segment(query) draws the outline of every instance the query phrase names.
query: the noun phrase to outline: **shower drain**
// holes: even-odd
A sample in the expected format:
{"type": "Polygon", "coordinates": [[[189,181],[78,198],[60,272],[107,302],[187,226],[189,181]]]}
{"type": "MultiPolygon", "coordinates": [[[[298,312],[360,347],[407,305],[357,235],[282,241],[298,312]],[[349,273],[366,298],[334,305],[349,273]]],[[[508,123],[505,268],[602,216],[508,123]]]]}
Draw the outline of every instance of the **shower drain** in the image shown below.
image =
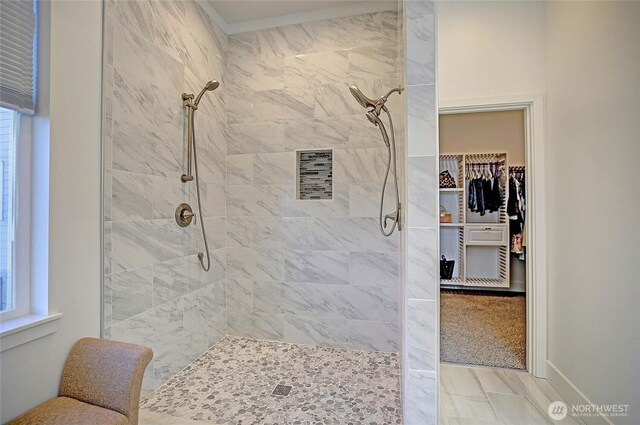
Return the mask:
{"type": "Polygon", "coordinates": [[[272,395],[284,396],[288,396],[292,388],[292,386],[286,385],[282,385],[278,384],[275,388],[272,393],[272,395]]]}

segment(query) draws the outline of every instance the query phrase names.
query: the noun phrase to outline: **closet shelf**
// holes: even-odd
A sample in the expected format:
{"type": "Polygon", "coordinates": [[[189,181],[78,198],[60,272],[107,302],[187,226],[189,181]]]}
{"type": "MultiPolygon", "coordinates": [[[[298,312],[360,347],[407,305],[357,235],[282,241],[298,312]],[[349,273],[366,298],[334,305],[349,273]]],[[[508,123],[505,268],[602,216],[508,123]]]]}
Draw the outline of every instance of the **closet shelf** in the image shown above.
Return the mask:
{"type": "Polygon", "coordinates": [[[448,285],[455,284],[464,284],[465,282],[465,280],[461,278],[453,278],[451,279],[441,279],[441,283],[444,284],[450,284],[448,285]]]}
{"type": "Polygon", "coordinates": [[[502,203],[498,209],[494,206],[482,216],[468,208],[468,196],[469,180],[476,178],[474,173],[484,170],[501,168],[504,173],[508,168],[507,153],[464,153],[462,154],[440,155],[440,172],[448,171],[456,182],[457,188],[439,188],[441,208],[451,213],[452,223],[439,223],[440,233],[440,254],[450,260],[455,260],[453,275],[453,279],[441,279],[442,286],[493,288],[508,288],[510,284],[509,227],[506,207],[508,194],[505,179],[498,180],[502,203]]]}
{"type": "Polygon", "coordinates": [[[496,279],[492,278],[473,278],[467,277],[466,280],[467,285],[472,286],[479,286],[502,287],[509,287],[508,283],[505,284],[505,279],[501,278],[496,279]]]}

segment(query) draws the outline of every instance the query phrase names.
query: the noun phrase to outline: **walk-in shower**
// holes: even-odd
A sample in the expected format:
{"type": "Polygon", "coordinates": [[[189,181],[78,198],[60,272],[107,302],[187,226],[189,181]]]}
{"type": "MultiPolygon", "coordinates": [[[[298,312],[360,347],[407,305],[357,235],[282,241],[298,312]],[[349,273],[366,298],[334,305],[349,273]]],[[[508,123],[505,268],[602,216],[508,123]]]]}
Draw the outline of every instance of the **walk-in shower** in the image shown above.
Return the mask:
{"type": "MultiPolygon", "coordinates": [[[[195,112],[205,92],[214,90],[219,87],[220,83],[214,80],[206,82],[204,87],[194,99],[194,94],[182,93],[183,106],[187,109],[187,168],[186,173],[181,175],[181,182],[186,183],[194,180],[191,170],[193,161],[198,207],[207,262],[205,267],[204,260],[205,253],[201,252],[198,253],[198,258],[203,269],[208,272],[211,266],[211,261],[206,232],[202,207],[200,184],[198,173],[198,167],[197,152],[195,132],[195,112]]],[[[180,203],[177,208],[175,214],[176,221],[180,227],[184,227],[188,226],[196,216],[189,204],[185,203],[180,203]]]]}
{"type": "MultiPolygon", "coordinates": [[[[414,89],[404,78],[404,19],[395,2],[385,2],[389,10],[330,18],[315,16],[312,21],[226,35],[198,1],[170,0],[161,2],[105,1],[104,120],[105,163],[103,337],[152,347],[155,355],[143,382],[143,412],[211,423],[401,423],[403,411],[402,361],[409,333],[405,328],[405,293],[419,297],[421,292],[405,290],[404,264],[410,229],[404,200],[406,168],[404,92],[414,89]],[[331,198],[300,197],[314,173],[331,198]],[[272,395],[277,384],[292,387],[288,395],[272,395]],[[313,170],[307,158],[317,153],[313,170]]],[[[432,351],[408,359],[417,370],[429,367],[432,351]]],[[[430,243],[429,232],[413,239],[430,243]]],[[[412,213],[412,225],[424,226],[412,213]]],[[[210,8],[224,2],[208,1],[210,8]]],[[[419,276],[432,276],[428,269],[419,276]]]]}
{"type": "Polygon", "coordinates": [[[383,96],[375,100],[364,95],[355,85],[349,87],[352,94],[359,104],[365,108],[371,108],[366,114],[367,119],[374,125],[379,128],[388,153],[387,160],[387,166],[381,192],[381,196],[379,212],[379,223],[382,234],[387,237],[391,235],[397,227],[399,231],[402,230],[400,220],[401,205],[399,195],[396,154],[395,135],[391,115],[385,104],[389,96],[395,92],[402,94],[402,88],[398,87],[391,90],[383,96]],[[393,164],[393,175],[396,205],[396,210],[392,213],[384,215],[383,211],[384,207],[385,193],[390,171],[393,164]],[[387,116],[391,133],[391,138],[390,138],[380,117],[381,110],[385,112],[387,116]],[[392,220],[391,230],[387,230],[387,220],[392,220]]]}

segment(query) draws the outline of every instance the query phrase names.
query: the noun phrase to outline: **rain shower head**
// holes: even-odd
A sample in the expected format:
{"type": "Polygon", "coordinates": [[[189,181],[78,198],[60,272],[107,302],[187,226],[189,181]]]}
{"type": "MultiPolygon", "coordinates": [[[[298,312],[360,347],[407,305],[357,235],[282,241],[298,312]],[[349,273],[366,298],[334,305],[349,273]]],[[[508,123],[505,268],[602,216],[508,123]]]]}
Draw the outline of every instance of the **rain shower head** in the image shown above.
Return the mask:
{"type": "Polygon", "coordinates": [[[354,85],[353,85],[349,87],[349,89],[351,93],[358,102],[359,104],[365,108],[371,107],[375,107],[376,105],[376,101],[367,97],[354,85]]]}
{"type": "Polygon", "coordinates": [[[195,99],[194,104],[198,105],[202,97],[206,91],[212,91],[218,88],[220,84],[218,81],[214,80],[209,80],[205,85],[205,86],[198,95],[195,99]]]}
{"type": "Polygon", "coordinates": [[[371,99],[366,96],[353,84],[349,89],[351,93],[358,103],[365,108],[372,108],[365,114],[369,121],[380,129],[384,143],[388,148],[390,145],[389,138],[384,125],[379,116],[382,109],[386,109],[384,105],[388,97],[392,92],[396,91],[400,92],[400,89],[394,89],[382,97],[376,100],[371,99]]]}
{"type": "Polygon", "coordinates": [[[349,87],[351,93],[358,103],[365,108],[371,107],[373,111],[375,111],[376,115],[380,115],[380,113],[384,106],[388,98],[391,94],[395,92],[402,93],[403,88],[399,87],[392,89],[387,93],[383,96],[375,100],[367,97],[359,90],[357,86],[353,85],[349,87]]]}

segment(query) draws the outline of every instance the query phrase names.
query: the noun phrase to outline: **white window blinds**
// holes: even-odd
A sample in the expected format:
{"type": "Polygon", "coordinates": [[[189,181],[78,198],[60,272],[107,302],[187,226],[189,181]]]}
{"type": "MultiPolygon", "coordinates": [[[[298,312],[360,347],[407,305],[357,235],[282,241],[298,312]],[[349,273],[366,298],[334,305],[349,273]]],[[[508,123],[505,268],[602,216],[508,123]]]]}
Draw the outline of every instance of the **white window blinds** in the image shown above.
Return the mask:
{"type": "Polygon", "coordinates": [[[15,110],[22,113],[33,114],[35,110],[35,96],[36,84],[35,80],[36,28],[36,19],[35,0],[14,0],[8,1],[0,0],[0,106],[15,110]]]}

